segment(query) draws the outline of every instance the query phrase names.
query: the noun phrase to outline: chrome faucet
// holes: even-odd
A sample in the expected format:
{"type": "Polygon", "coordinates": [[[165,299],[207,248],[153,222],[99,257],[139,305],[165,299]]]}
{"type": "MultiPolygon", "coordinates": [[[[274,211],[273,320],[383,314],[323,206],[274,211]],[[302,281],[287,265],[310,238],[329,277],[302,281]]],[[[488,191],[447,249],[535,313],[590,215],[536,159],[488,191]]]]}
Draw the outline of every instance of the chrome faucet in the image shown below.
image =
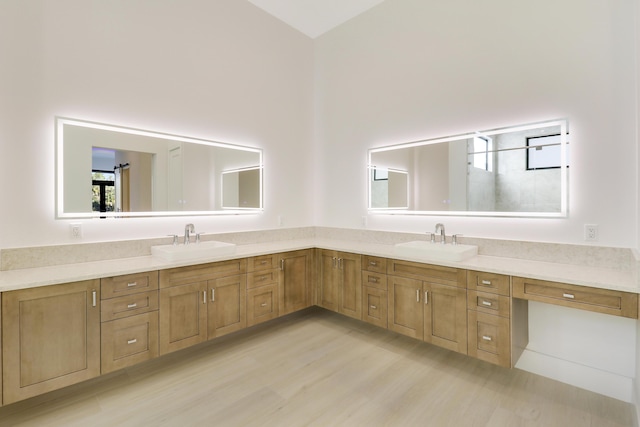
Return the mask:
{"type": "Polygon", "coordinates": [[[185,231],[184,240],[184,244],[186,245],[190,243],[190,233],[195,233],[195,228],[193,224],[191,223],[185,225],[185,231]]]}
{"type": "Polygon", "coordinates": [[[441,223],[437,223],[435,227],[435,234],[436,234],[440,233],[441,239],[440,243],[445,245],[446,241],[445,228],[443,224],[441,223]]]}

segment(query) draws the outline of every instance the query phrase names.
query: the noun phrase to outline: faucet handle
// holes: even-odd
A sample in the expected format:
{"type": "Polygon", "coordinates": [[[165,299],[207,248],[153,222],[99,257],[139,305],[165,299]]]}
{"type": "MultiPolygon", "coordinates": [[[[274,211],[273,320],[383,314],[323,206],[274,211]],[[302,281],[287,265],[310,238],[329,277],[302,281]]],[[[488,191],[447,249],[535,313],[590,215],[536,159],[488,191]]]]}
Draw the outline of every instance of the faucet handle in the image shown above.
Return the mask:
{"type": "Polygon", "coordinates": [[[453,245],[457,245],[458,244],[457,239],[459,237],[463,235],[461,234],[456,234],[452,235],[452,243],[453,245]]]}
{"type": "Polygon", "coordinates": [[[176,234],[171,234],[167,236],[174,238],[173,239],[172,244],[173,245],[175,246],[178,245],[178,235],[176,234]]]}
{"type": "Polygon", "coordinates": [[[426,234],[429,238],[431,243],[435,243],[435,234],[430,232],[426,232],[426,234]]]}
{"type": "Polygon", "coordinates": [[[201,235],[206,233],[201,232],[200,233],[196,233],[195,244],[196,242],[196,244],[201,242],[201,235]]]}

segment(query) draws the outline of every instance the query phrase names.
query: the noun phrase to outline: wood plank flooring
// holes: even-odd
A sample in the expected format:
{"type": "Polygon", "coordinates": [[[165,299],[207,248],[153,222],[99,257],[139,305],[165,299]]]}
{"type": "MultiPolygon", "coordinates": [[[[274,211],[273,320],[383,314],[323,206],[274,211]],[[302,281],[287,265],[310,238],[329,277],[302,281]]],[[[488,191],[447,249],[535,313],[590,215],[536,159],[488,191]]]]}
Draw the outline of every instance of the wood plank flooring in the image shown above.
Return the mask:
{"type": "Polygon", "coordinates": [[[632,405],[522,371],[504,369],[317,308],[313,308],[231,335],[69,388],[0,408],[0,426],[367,426],[563,426],[634,426],[635,410],[632,405]]]}

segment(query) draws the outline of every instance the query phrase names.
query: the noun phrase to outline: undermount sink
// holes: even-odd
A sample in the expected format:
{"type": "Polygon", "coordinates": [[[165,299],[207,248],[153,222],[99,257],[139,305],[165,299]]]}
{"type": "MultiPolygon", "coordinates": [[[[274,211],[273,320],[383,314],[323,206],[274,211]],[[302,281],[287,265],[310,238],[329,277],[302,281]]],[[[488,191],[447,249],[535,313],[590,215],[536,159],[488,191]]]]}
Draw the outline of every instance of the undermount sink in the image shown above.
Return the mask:
{"type": "Polygon", "coordinates": [[[462,261],[477,255],[477,246],[458,244],[454,245],[450,244],[431,243],[430,241],[409,241],[411,242],[400,243],[395,245],[394,250],[396,254],[410,257],[414,257],[434,259],[449,261],[462,261]]]}
{"type": "Polygon", "coordinates": [[[214,257],[231,254],[235,253],[236,248],[235,244],[216,241],[208,241],[204,242],[187,244],[151,246],[151,255],[156,256],[168,261],[175,261],[214,257]]]}

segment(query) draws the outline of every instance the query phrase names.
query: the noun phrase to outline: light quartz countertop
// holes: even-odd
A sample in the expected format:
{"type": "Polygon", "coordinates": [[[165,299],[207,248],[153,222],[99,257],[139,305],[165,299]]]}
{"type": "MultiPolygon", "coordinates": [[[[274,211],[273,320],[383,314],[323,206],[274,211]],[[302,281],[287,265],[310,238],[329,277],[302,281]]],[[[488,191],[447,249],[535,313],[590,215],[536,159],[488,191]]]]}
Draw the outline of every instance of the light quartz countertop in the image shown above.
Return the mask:
{"type": "Polygon", "coordinates": [[[461,262],[450,262],[422,257],[408,257],[395,254],[393,245],[365,243],[351,241],[311,238],[309,239],[287,240],[255,244],[237,245],[235,254],[216,257],[170,262],[151,256],[144,256],[34,268],[0,271],[0,292],[85,280],[143,272],[274,253],[313,248],[328,249],[437,265],[552,281],[604,289],[623,291],[640,294],[637,270],[626,270],[527,260],[494,256],[478,255],[461,262]]]}

